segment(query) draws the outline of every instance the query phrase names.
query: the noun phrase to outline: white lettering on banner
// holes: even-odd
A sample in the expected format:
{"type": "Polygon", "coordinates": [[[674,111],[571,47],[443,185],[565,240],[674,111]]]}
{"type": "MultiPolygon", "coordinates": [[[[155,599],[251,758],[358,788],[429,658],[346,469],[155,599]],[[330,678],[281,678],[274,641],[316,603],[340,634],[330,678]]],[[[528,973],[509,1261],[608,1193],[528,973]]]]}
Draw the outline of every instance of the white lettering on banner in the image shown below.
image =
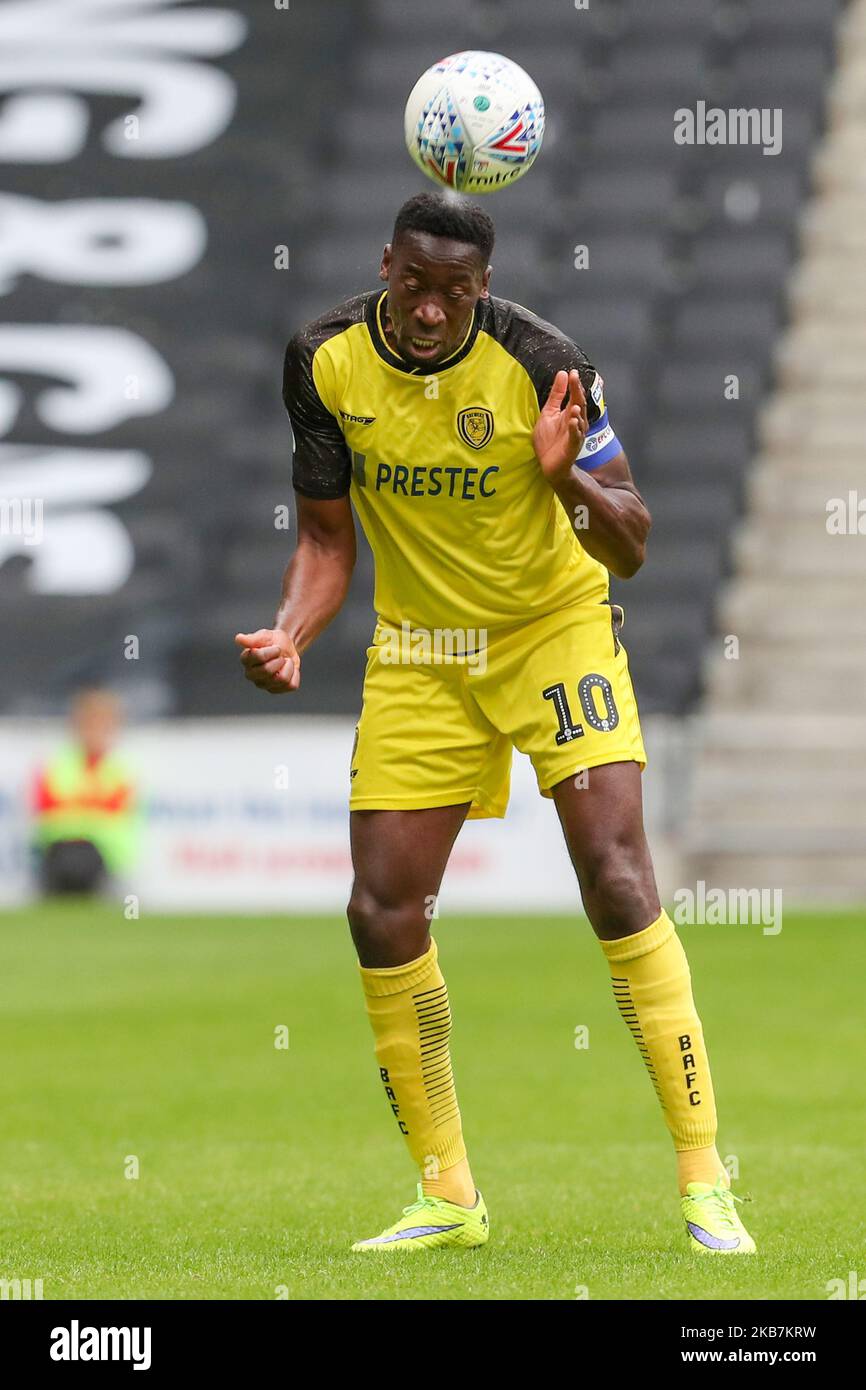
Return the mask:
{"type": "Polygon", "coordinates": [[[32,592],[46,594],[98,594],[114,592],[127,581],[134,562],[134,550],[125,526],[113,513],[97,509],[98,505],[120,501],[140,491],[153,471],[149,459],[139,451],[64,447],[45,449],[35,446],[0,445],[0,499],[9,509],[38,499],[43,524],[38,545],[32,545],[26,531],[0,528],[0,566],[13,555],[25,555],[30,561],[26,583],[32,592]]]}
{"type": "Polygon", "coordinates": [[[0,294],[11,293],[23,273],[60,283],[90,285],[127,285],[150,284],[178,277],[199,263],[207,243],[207,228],[203,217],[192,204],[141,198],[79,199],[53,203],[27,197],[0,193],[0,294]]]}
{"type": "MultiPolygon", "coordinates": [[[[40,392],[35,405],[40,419],[49,427],[62,432],[91,434],[109,429],[133,416],[153,414],[169,404],[174,394],[174,378],[160,355],[134,332],[121,328],[96,326],[0,324],[0,373],[29,373],[69,380],[72,386],[53,386],[40,392]],[[127,389],[129,382],[136,384],[134,393],[127,389]]],[[[8,433],[17,418],[22,398],[22,389],[8,381],[0,381],[0,436],[8,433]]]]}
{"type": "Polygon", "coordinates": [[[114,450],[83,447],[0,444],[0,495],[7,497],[38,495],[47,508],[64,508],[83,502],[100,504],[117,501],[132,495],[145,485],[152,472],[151,463],[144,454],[136,450],[114,450]]]}
{"type": "MultiPolygon", "coordinates": [[[[39,546],[26,552],[32,561],[28,574],[28,585],[33,593],[90,596],[114,592],[125,584],[133,570],[135,558],[134,548],[127,528],[115,514],[106,510],[80,510],[46,518],[44,538],[39,546]]],[[[0,543],[0,564],[8,557],[9,549],[1,538],[0,543]]]]}
{"type": "Polygon", "coordinates": [[[115,156],[132,160],[182,156],[209,144],[227,128],[235,108],[235,84],[226,73],[197,61],[179,61],[177,54],[213,57],[233,50],[244,40],[247,22],[234,11],[210,9],[182,12],[163,8],[164,0],[136,0],[132,16],[130,0],[13,0],[0,8],[0,94],[11,94],[0,115],[0,162],[56,162],[73,159],[85,148],[90,116],[82,94],[128,96],[134,103],[138,126],[137,139],[129,139],[123,115],[110,123],[102,135],[103,145],[115,156]]]}
{"type": "Polygon", "coordinates": [[[37,96],[10,95],[0,110],[0,161],[12,163],[55,163],[72,159],[86,144],[88,123],[86,106],[77,98],[46,92],[37,96]]]}
{"type": "MultiPolygon", "coordinates": [[[[238,48],[248,30],[245,18],[230,9],[175,7],[172,0],[6,0],[0,7],[0,162],[45,164],[70,160],[84,152],[91,129],[90,97],[117,96],[128,99],[131,109],[107,125],[100,138],[110,153],[129,160],[183,156],[214,141],[230,123],[236,104],[235,84],[228,75],[202,61],[238,48]]],[[[123,586],[133,568],[135,551],[125,525],[105,505],[127,498],[144,486],[152,471],[150,459],[139,451],[0,445],[0,523],[0,567],[11,555],[27,554],[29,587],[37,593],[106,594],[123,586]]],[[[67,285],[146,285],[182,276],[201,260],[207,243],[207,223],[192,204],[141,198],[74,199],[52,203],[13,194],[0,194],[0,295],[12,293],[24,274],[67,285]]],[[[25,388],[10,377],[41,376],[51,380],[35,397],[35,411],[43,425],[65,434],[94,434],[164,409],[174,397],[174,377],[160,354],[134,332],[119,327],[15,323],[0,326],[0,439],[11,432],[20,414],[25,388]]]]}

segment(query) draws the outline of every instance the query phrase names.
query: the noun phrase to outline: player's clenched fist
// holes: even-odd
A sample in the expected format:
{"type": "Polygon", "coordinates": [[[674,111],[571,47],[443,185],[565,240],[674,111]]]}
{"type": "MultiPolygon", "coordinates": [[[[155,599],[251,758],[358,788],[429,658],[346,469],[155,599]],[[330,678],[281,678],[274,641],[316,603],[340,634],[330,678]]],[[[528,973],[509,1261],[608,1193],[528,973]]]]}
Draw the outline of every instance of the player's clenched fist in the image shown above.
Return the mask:
{"type": "Polygon", "coordinates": [[[250,634],[238,633],[234,640],[243,649],[240,659],[248,679],[259,688],[271,693],[282,693],[298,689],[300,682],[300,657],[293,642],[282,630],[261,629],[250,634]]]}

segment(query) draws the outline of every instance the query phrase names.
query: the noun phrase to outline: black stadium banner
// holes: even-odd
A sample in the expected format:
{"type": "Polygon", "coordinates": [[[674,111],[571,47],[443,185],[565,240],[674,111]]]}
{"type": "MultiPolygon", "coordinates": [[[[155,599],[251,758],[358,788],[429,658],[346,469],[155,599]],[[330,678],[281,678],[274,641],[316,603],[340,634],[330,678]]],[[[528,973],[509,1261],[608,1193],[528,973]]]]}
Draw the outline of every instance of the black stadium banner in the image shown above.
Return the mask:
{"type": "Polygon", "coordinates": [[[46,640],[47,663],[30,689],[0,676],[0,712],[58,713],[76,684],[103,679],[121,685],[135,715],[199,711],[244,705],[230,638],[238,625],[259,625],[269,614],[292,537],[275,528],[275,508],[290,503],[290,435],[280,399],[282,351],[303,310],[296,302],[298,238],[314,198],[318,122],[338,77],[332,58],[353,27],[352,5],[332,0],[326,6],[245,0],[213,5],[147,0],[0,0],[0,499],[0,612],[8,642],[16,643],[36,624],[46,640]],[[200,653],[225,653],[207,680],[201,675],[200,653]],[[124,659],[124,639],[139,638],[141,660],[124,659]],[[293,61],[315,40],[315,70],[293,61]]]}

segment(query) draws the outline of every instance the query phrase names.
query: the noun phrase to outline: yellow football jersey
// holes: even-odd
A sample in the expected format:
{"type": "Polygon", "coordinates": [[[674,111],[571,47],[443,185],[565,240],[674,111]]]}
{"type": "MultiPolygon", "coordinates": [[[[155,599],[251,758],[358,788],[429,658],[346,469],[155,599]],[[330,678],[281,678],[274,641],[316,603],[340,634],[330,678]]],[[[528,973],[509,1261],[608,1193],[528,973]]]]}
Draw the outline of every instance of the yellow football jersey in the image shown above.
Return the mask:
{"type": "Polygon", "coordinates": [[[601,378],[584,353],[566,336],[519,304],[493,297],[479,300],[463,344],[448,359],[425,366],[407,362],[386,343],[382,318],[386,289],[356,296],[303,328],[287,345],[283,393],[294,435],[293,487],[307,497],[328,499],[350,494],[376,561],[375,606],[384,623],[431,629],[466,627],[495,630],[579,604],[604,602],[608,594],[608,571],[584,550],[561,504],[543,476],[533,450],[532,432],[557,370],[578,368],[586,392],[590,429],[577,463],[595,469],[622,449],[608,420],[601,378]]]}

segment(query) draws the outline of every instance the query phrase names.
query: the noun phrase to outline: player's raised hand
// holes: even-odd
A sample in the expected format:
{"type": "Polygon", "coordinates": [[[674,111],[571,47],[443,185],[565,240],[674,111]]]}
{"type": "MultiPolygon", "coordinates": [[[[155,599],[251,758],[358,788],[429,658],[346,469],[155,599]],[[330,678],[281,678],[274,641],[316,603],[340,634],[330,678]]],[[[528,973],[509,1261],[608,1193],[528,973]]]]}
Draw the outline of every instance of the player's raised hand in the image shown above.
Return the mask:
{"type": "Polygon", "coordinates": [[[261,629],[252,633],[238,633],[234,640],[243,650],[240,658],[246,677],[258,688],[274,694],[297,690],[300,683],[300,657],[294,644],[284,631],[278,629],[261,629]]]}
{"type": "Polygon", "coordinates": [[[561,370],[556,373],[550,392],[533,431],[533,446],[541,468],[548,481],[553,485],[566,478],[581,449],[588,430],[586,399],[578,371],[574,369],[568,372],[561,370]]]}

